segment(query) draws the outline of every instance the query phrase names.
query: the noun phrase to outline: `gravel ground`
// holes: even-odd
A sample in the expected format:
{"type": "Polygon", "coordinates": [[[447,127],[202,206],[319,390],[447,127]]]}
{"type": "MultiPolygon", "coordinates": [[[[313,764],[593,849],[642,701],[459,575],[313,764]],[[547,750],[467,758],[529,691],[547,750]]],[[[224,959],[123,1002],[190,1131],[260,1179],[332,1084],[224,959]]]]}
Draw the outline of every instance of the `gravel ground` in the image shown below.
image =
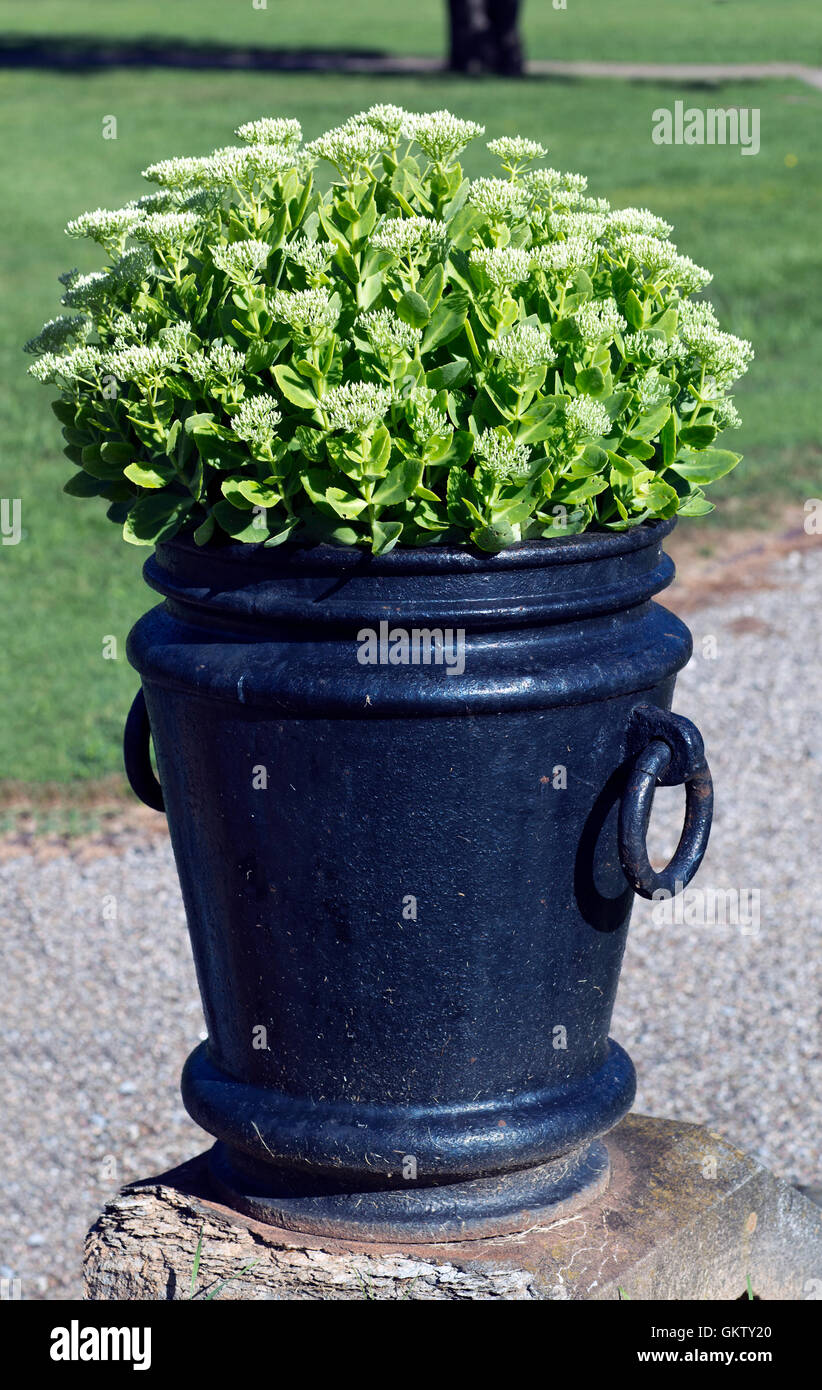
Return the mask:
{"type": "MultiPolygon", "coordinates": [[[[822,547],[794,551],[770,570],[767,586],[688,613],[696,655],[679,683],[675,708],[700,724],[718,789],[713,837],[684,922],[658,923],[652,905],[637,901],[612,1033],[627,1047],[639,1071],[639,1110],[705,1122],[795,1183],[820,1183],[820,893],[813,866],[820,862],[820,715],[819,615],[822,611],[822,547]],[[709,891],[732,890],[740,896],[738,924],[710,923],[709,891]]],[[[102,1203],[126,1181],[160,1171],[204,1148],[204,1137],[183,1112],[177,1085],[183,1060],[204,1029],[170,848],[164,836],[124,835],[117,851],[85,842],[47,857],[38,848],[11,853],[0,866],[5,912],[5,1019],[2,1060],[5,1121],[1,1152],[0,1278],[20,1278],[22,1298],[59,1298],[79,1295],[82,1238],[102,1203]]],[[[654,814],[654,849],[671,849],[679,831],[682,793],[660,792],[654,814]]]]}

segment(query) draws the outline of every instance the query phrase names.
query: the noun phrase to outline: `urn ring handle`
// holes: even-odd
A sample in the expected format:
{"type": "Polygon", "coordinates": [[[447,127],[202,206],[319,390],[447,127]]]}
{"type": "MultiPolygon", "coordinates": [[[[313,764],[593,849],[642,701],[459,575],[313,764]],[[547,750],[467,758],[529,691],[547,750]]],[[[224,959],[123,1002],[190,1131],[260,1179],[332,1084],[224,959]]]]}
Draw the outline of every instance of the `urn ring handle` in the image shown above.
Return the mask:
{"type": "Polygon", "coordinates": [[[706,851],[711,827],[713,807],[713,787],[700,733],[690,721],[655,706],[641,705],[633,709],[628,738],[628,752],[635,757],[619,807],[618,843],[620,859],[624,873],[636,892],[647,900],[660,892],[673,896],[688,884],[697,871],[706,851]],[[684,826],[676,851],[665,869],[658,872],[651,867],[646,841],[654,789],[657,785],[686,785],[686,805],[684,826]]]}
{"type": "Polygon", "coordinates": [[[134,792],[144,804],[157,811],[166,811],[162,788],[152,768],[150,754],[151,729],[143,691],[141,687],[135,696],[126,721],[123,744],[125,768],[128,780],[134,792]]]}

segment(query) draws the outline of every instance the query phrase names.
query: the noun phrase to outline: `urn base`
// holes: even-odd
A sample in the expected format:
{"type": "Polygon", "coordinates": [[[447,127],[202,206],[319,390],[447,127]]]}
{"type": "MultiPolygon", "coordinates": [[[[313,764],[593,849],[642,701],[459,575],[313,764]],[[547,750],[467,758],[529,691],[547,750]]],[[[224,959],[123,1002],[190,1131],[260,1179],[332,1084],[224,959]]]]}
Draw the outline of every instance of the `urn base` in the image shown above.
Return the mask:
{"type": "Polygon", "coordinates": [[[401,1188],[334,1190],[307,1179],[300,1191],[292,1175],[269,1169],[264,1178],[255,1179],[247,1170],[247,1159],[219,1141],[210,1151],[209,1170],[217,1193],[229,1206],[257,1220],[284,1229],[315,1235],[374,1242],[436,1243],[472,1240],[511,1234],[573,1214],[606,1191],[610,1177],[610,1162],[605,1144],[598,1140],[543,1165],[485,1178],[415,1187],[410,1180],[401,1188]]]}

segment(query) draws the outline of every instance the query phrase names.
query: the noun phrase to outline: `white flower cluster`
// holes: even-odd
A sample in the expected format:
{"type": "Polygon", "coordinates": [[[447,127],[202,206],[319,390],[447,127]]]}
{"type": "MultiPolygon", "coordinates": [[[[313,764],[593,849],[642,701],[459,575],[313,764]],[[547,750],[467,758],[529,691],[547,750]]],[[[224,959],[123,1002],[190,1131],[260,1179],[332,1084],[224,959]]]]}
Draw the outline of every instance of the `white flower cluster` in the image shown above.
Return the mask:
{"type": "Polygon", "coordinates": [[[214,188],[201,188],[189,193],[185,196],[176,193],[172,195],[175,201],[174,206],[169,210],[177,210],[195,213],[202,218],[209,215],[221,204],[225,191],[218,187],[214,188]]]}
{"type": "Polygon", "coordinates": [[[491,351],[505,366],[524,372],[544,366],[551,366],[557,359],[549,336],[534,324],[519,324],[499,339],[491,343],[491,351]]]}
{"type": "Polygon", "coordinates": [[[736,429],[740,427],[742,422],[740,414],[731,400],[724,397],[717,397],[713,402],[713,408],[714,422],[718,429],[736,429]]]}
{"type": "Polygon", "coordinates": [[[256,181],[264,182],[273,180],[285,171],[295,167],[298,156],[282,144],[253,143],[243,146],[221,148],[206,156],[181,157],[158,161],[142,171],[145,178],[171,190],[210,189],[232,186],[249,187],[256,181]]]}
{"type": "Polygon", "coordinates": [[[48,352],[38,358],[28,369],[28,373],[42,383],[59,384],[63,383],[70,384],[81,381],[94,382],[98,376],[101,368],[101,355],[98,349],[92,346],[81,346],[66,354],[48,352]]]}
{"type": "Polygon", "coordinates": [[[357,323],[368,339],[375,352],[389,356],[394,356],[403,352],[411,354],[422,337],[422,330],[405,322],[389,309],[371,311],[359,316],[357,323]]]}
{"type": "Polygon", "coordinates": [[[142,219],[143,213],[135,207],[127,207],[113,210],[98,209],[84,213],[78,217],[69,221],[65,229],[66,234],[75,238],[90,237],[104,247],[111,245],[121,245],[142,219]]]}
{"type": "Polygon", "coordinates": [[[627,327],[627,323],[619,312],[617,304],[612,297],[601,300],[586,301],[577,311],[575,315],[577,326],[586,348],[592,349],[602,343],[611,343],[616,333],[622,333],[627,327]]]}
{"type": "Polygon", "coordinates": [[[699,291],[712,282],[713,276],[709,270],[697,264],[689,257],[679,254],[674,259],[666,277],[670,285],[678,287],[683,295],[688,295],[699,291]]]}
{"type": "Polygon", "coordinates": [[[432,404],[436,394],[432,388],[424,387],[416,387],[407,398],[409,423],[415,443],[423,449],[432,438],[452,434],[453,428],[445,414],[432,404]]]}
{"type": "Polygon", "coordinates": [[[683,300],[678,307],[678,322],[680,327],[691,329],[702,327],[709,327],[719,330],[719,324],[714,306],[708,301],[704,300],[697,301],[683,300]]]}
{"type": "Polygon", "coordinates": [[[327,132],[306,146],[308,156],[324,159],[333,164],[345,176],[352,176],[365,166],[369,166],[384,145],[384,135],[372,122],[354,120],[327,132]]]}
{"type": "Polygon", "coordinates": [[[296,148],[302,140],[302,129],[299,119],[276,117],[268,117],[248,122],[236,128],[235,133],[239,138],[251,144],[281,145],[289,149],[296,148]]]}
{"type": "Polygon", "coordinates": [[[225,148],[215,151],[208,159],[205,169],[205,181],[207,185],[232,185],[248,189],[255,181],[262,183],[270,182],[276,179],[283,173],[294,168],[297,161],[295,153],[284,146],[255,143],[246,146],[225,148]]]}
{"type": "MultiPolygon", "coordinates": [[[[111,321],[109,327],[111,332],[114,336],[114,345],[118,346],[140,341],[146,336],[148,326],[137,321],[131,313],[118,313],[111,321]]],[[[185,328],[191,328],[186,323],[185,328]]]]}
{"type": "Polygon", "coordinates": [[[669,237],[673,230],[673,226],[644,208],[629,207],[611,212],[608,221],[610,230],[615,236],[640,235],[661,239],[669,237]]]}
{"type": "Polygon", "coordinates": [[[141,221],[135,226],[133,234],[136,240],[146,243],[157,251],[168,252],[182,247],[185,242],[192,238],[201,225],[201,220],[193,211],[185,212],[157,212],[145,215],[141,221]]]}
{"type": "Polygon", "coordinates": [[[535,201],[541,205],[558,205],[568,207],[578,203],[587,188],[587,178],[582,175],[550,169],[538,169],[524,174],[524,181],[535,201]]]}
{"type": "Polygon", "coordinates": [[[499,178],[481,178],[471,182],[467,201],[492,222],[504,222],[522,220],[525,216],[528,208],[529,198],[527,190],[520,185],[499,178]]]}
{"type": "Polygon", "coordinates": [[[627,356],[632,358],[641,357],[647,357],[658,364],[673,355],[672,348],[663,337],[643,330],[639,330],[624,336],[623,340],[627,356]]]}
{"type": "Polygon", "coordinates": [[[388,251],[398,258],[418,254],[444,242],[446,231],[445,226],[442,222],[422,216],[384,218],[371,237],[371,244],[374,248],[388,251]]]}
{"type": "Polygon", "coordinates": [[[409,113],[402,107],[390,104],[377,104],[371,106],[367,111],[354,119],[371,124],[395,145],[403,131],[409,118],[409,113]]]}
{"type": "Polygon", "coordinates": [[[638,402],[642,410],[650,410],[666,402],[670,399],[669,389],[667,383],[660,379],[658,371],[655,367],[639,380],[637,390],[638,402]]]}
{"type": "Polygon", "coordinates": [[[501,160],[506,168],[519,168],[535,159],[544,157],[547,153],[547,149],[537,142],[520,136],[496,138],[487,143],[487,148],[501,160]]]}
{"type": "Polygon", "coordinates": [[[111,267],[108,273],[112,284],[129,286],[141,283],[153,269],[153,258],[150,250],[146,245],[126,250],[111,267]]]}
{"type": "Polygon", "coordinates": [[[332,257],[335,249],[332,243],[326,240],[311,240],[305,236],[299,236],[285,245],[284,250],[288,258],[304,269],[309,276],[317,276],[322,274],[332,257]]]}
{"type": "Polygon", "coordinates": [[[89,335],[92,325],[89,317],[83,314],[74,316],[62,315],[45,323],[39,333],[24,344],[24,351],[31,354],[48,353],[58,353],[69,344],[83,342],[89,335]]]}
{"type": "Polygon", "coordinates": [[[556,237],[570,238],[576,236],[595,241],[602,237],[607,225],[607,215],[597,212],[576,210],[571,212],[552,213],[547,221],[551,234],[556,237]]]}
{"type": "MultiPolygon", "coordinates": [[[[176,323],[170,325],[161,331],[158,341],[161,346],[173,352],[176,358],[187,358],[189,351],[189,339],[192,332],[192,324],[186,320],[181,320],[176,323]]],[[[127,345],[127,340],[124,340],[123,345],[127,345]]]]}
{"type": "Polygon", "coordinates": [[[468,120],[461,119],[446,110],[407,116],[403,132],[409,139],[414,139],[433,162],[441,164],[452,159],[461,153],[473,139],[485,133],[485,127],[468,120]]]}
{"type": "Polygon", "coordinates": [[[713,277],[707,269],[697,266],[690,258],[680,255],[671,243],[659,237],[633,233],[617,238],[616,248],[623,257],[633,257],[652,279],[662,278],[670,284],[680,287],[685,295],[707,286],[713,277]]]}
{"type": "Polygon", "coordinates": [[[207,184],[211,156],[181,156],[158,161],[146,167],[142,172],[142,177],[167,189],[178,191],[207,184]]]}
{"type": "Polygon", "coordinates": [[[322,399],[321,405],[328,419],[330,429],[350,432],[360,432],[384,417],[392,401],[391,389],[369,382],[349,382],[332,389],[322,399]]]}
{"type": "Polygon", "coordinates": [[[262,394],[244,400],[232,418],[231,424],[236,436],[259,450],[264,450],[275,436],[276,428],[282,418],[276,398],[270,395],[262,394]]]}
{"type": "Polygon", "coordinates": [[[611,205],[607,199],[599,197],[581,197],[575,207],[580,211],[593,212],[608,215],[611,211],[611,205]]]}
{"type": "Polygon", "coordinates": [[[585,237],[575,236],[564,240],[535,248],[532,253],[534,261],[540,269],[566,279],[576,271],[592,265],[597,255],[596,243],[585,237]]]}
{"type": "Polygon", "coordinates": [[[588,395],[582,394],[568,401],[565,411],[566,425],[572,437],[576,440],[583,438],[596,439],[609,434],[611,430],[611,422],[606,409],[597,401],[588,395]]]}
{"type": "Polygon", "coordinates": [[[531,455],[530,448],[514,440],[504,428],[485,430],[477,439],[474,446],[474,456],[481,463],[500,481],[509,477],[523,474],[527,468],[531,455]]]}
{"type": "Polygon", "coordinates": [[[503,248],[476,248],[470,252],[470,263],[481,270],[496,288],[502,288],[513,285],[527,279],[530,271],[531,253],[521,249],[508,246],[503,248]]]}
{"type": "Polygon", "coordinates": [[[114,281],[110,272],[96,271],[75,278],[62,297],[62,303],[70,307],[94,309],[101,304],[114,285],[114,281]]]}
{"type": "Polygon", "coordinates": [[[713,307],[706,302],[693,304],[686,301],[679,306],[679,334],[688,350],[696,356],[719,387],[728,386],[745,373],[754,357],[753,347],[749,341],[720,330],[713,307]]]}
{"type": "Polygon", "coordinates": [[[189,355],[185,362],[186,371],[197,381],[202,382],[212,378],[224,381],[234,381],[245,367],[245,355],[226,344],[218,341],[211,344],[208,352],[198,351],[189,355]]]}
{"type": "Polygon", "coordinates": [[[132,344],[122,347],[115,351],[104,353],[101,362],[102,369],[122,381],[145,381],[159,375],[178,360],[178,354],[172,346],[132,344]]]}
{"type": "Polygon", "coordinates": [[[268,308],[276,320],[287,325],[295,332],[317,336],[332,331],[338,321],[338,311],[332,302],[326,289],[319,287],[298,291],[276,290],[268,298],[268,308]]]}
{"type": "Polygon", "coordinates": [[[251,238],[212,248],[211,254],[215,264],[228,275],[231,280],[241,284],[247,284],[253,281],[264,268],[268,260],[271,248],[266,242],[251,238]]]}
{"type": "Polygon", "coordinates": [[[128,209],[143,213],[168,211],[173,210],[180,205],[179,196],[175,191],[165,189],[142,195],[139,199],[131,200],[127,205],[128,209]]]}

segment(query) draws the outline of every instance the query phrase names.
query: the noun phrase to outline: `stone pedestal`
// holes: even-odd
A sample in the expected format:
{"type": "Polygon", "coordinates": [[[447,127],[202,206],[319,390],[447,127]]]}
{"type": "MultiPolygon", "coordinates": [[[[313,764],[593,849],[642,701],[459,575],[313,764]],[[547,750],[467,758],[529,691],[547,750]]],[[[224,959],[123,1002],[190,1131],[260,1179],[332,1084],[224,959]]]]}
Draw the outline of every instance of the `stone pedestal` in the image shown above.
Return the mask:
{"type": "Polygon", "coordinates": [[[123,1189],[105,1208],[87,1237],[84,1266],[87,1298],[94,1300],[176,1300],[189,1298],[198,1242],[201,1252],[194,1297],[245,1300],[408,1299],[436,1300],[737,1299],[746,1296],[747,1279],[761,1299],[802,1300],[822,1286],[822,1211],[800,1193],[704,1127],[631,1114],[606,1137],[613,1167],[610,1187],[582,1211],[509,1237],[415,1246],[346,1242],[277,1229],[239,1215],[219,1203],[210,1192],[203,1155],[169,1172],[123,1189]]]}

